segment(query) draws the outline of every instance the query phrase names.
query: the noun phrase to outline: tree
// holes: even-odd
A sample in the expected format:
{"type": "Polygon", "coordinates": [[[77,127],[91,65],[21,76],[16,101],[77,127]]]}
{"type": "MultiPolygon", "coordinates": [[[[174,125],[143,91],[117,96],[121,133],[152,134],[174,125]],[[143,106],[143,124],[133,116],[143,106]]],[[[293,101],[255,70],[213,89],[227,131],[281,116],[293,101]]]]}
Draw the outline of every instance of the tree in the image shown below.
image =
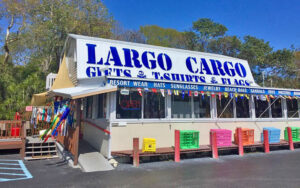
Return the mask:
{"type": "Polygon", "coordinates": [[[240,51],[242,46],[242,42],[240,41],[238,37],[234,36],[225,36],[211,41],[208,46],[208,51],[213,52],[211,53],[216,53],[233,57],[237,57],[240,51]]]}
{"type": "Polygon", "coordinates": [[[219,37],[225,36],[224,35],[228,29],[223,25],[212,21],[211,19],[207,18],[201,18],[194,22],[193,23],[193,31],[196,33],[198,41],[198,46],[199,44],[198,50],[201,51],[208,51],[208,47],[209,43],[212,39],[216,39],[219,37]]]}
{"type": "Polygon", "coordinates": [[[146,43],[154,45],[162,46],[167,47],[180,48],[184,48],[183,39],[183,33],[178,31],[174,29],[167,28],[163,28],[155,25],[150,25],[148,26],[141,26],[140,28],[140,32],[145,36],[146,42],[146,43]]]}
{"type": "MultiPolygon", "coordinates": [[[[4,57],[2,61],[2,67],[6,67],[10,57],[11,53],[11,45],[20,39],[19,37],[26,26],[26,10],[28,7],[26,1],[20,0],[21,1],[15,0],[2,0],[0,3],[1,11],[0,15],[5,18],[8,22],[6,29],[4,43],[3,47],[4,51],[4,57]],[[10,33],[13,28],[15,31],[14,33],[10,33]]],[[[6,71],[5,69],[2,71],[6,71]]]]}

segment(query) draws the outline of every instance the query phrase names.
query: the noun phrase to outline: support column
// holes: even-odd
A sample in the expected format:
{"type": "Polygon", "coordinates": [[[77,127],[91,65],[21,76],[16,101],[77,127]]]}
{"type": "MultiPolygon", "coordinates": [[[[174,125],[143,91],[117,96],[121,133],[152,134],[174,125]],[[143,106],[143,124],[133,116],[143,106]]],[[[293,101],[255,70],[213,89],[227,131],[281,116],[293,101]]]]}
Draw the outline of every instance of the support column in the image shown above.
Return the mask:
{"type": "Polygon", "coordinates": [[[243,141],[243,137],[242,128],[240,127],[238,127],[237,130],[238,146],[239,150],[239,155],[242,156],[244,155],[243,141]]]}
{"type": "Polygon", "coordinates": [[[180,132],[179,130],[175,130],[175,141],[174,145],[175,149],[174,156],[174,161],[176,162],[180,162],[180,132]]]}
{"type": "Polygon", "coordinates": [[[218,154],[217,141],[216,132],[212,131],[210,133],[210,142],[212,153],[212,157],[216,159],[218,159],[218,154]]]}
{"type": "Polygon", "coordinates": [[[292,133],[291,127],[287,127],[288,136],[289,142],[289,144],[290,150],[294,150],[294,146],[293,142],[292,133]]]}
{"type": "Polygon", "coordinates": [[[74,137],[75,135],[74,144],[74,165],[77,165],[78,163],[79,152],[78,154],[79,147],[79,135],[81,120],[81,99],[76,99],[75,104],[76,102],[76,126],[75,133],[74,137]]]}
{"type": "Polygon", "coordinates": [[[133,166],[138,167],[139,167],[139,138],[133,138],[133,166]]]}
{"type": "Polygon", "coordinates": [[[269,153],[270,152],[269,145],[269,139],[268,130],[263,130],[264,143],[264,147],[265,153],[269,153]]]}

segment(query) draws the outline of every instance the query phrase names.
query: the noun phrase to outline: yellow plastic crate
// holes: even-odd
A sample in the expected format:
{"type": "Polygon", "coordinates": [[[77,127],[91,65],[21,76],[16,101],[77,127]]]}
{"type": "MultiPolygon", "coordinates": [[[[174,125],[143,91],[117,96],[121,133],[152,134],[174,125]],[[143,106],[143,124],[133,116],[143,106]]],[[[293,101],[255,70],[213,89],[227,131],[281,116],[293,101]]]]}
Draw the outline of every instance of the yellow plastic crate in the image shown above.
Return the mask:
{"type": "Polygon", "coordinates": [[[143,142],[142,152],[156,152],[156,139],[152,138],[145,138],[144,137],[143,142]]]}

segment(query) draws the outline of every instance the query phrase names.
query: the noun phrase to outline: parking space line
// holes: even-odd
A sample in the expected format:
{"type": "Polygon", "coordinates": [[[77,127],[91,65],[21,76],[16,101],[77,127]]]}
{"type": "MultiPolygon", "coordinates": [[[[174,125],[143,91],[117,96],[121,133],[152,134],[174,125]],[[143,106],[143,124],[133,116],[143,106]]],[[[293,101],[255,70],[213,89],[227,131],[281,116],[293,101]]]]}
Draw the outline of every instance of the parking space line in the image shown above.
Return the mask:
{"type": "Polygon", "coordinates": [[[27,179],[33,178],[33,177],[26,167],[22,160],[10,160],[0,159],[1,162],[0,165],[11,165],[17,167],[17,166],[20,168],[6,167],[0,167],[0,170],[5,170],[5,172],[1,171],[0,172],[0,182],[11,181],[27,179]],[[17,170],[23,172],[21,173],[10,173],[9,170],[17,170]],[[8,176],[21,176],[18,178],[7,178],[7,175],[8,176]],[[6,178],[1,178],[1,175],[5,175],[6,177],[6,178]],[[10,163],[12,162],[17,162],[15,163],[10,163]],[[8,162],[9,163],[4,163],[4,162],[8,162]]]}
{"type": "Polygon", "coordinates": [[[10,165],[19,166],[19,162],[18,164],[8,163],[0,163],[0,165],[10,165]]]}
{"type": "Polygon", "coordinates": [[[12,173],[8,173],[0,172],[0,175],[6,175],[19,176],[25,176],[25,174],[21,173],[23,174],[12,173]]]}
{"type": "Polygon", "coordinates": [[[13,170],[24,170],[21,168],[14,168],[4,167],[0,167],[0,169],[13,170]]]}

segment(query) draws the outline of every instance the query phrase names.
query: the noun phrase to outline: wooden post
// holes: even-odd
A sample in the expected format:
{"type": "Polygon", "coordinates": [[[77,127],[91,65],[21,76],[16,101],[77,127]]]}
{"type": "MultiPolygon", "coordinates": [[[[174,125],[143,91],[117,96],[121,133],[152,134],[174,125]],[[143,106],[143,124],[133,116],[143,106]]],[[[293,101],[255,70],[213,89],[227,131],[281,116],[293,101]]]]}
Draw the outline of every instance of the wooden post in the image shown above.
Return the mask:
{"type": "Polygon", "coordinates": [[[243,137],[242,128],[240,127],[238,127],[237,130],[238,146],[239,150],[239,155],[242,156],[244,155],[243,141],[243,137]]]}
{"type": "Polygon", "coordinates": [[[21,124],[21,128],[20,133],[22,144],[20,151],[21,158],[24,160],[25,156],[26,140],[26,132],[25,121],[22,121],[21,124]]]}
{"type": "Polygon", "coordinates": [[[139,138],[133,138],[133,166],[138,167],[139,167],[139,138]]]}
{"type": "Polygon", "coordinates": [[[263,130],[264,143],[264,147],[265,153],[269,153],[270,152],[269,145],[269,139],[268,130],[263,130]]]}
{"type": "Polygon", "coordinates": [[[212,157],[216,159],[218,159],[218,154],[217,141],[216,132],[212,131],[210,133],[210,142],[212,153],[212,157]]]}
{"type": "Polygon", "coordinates": [[[287,127],[288,136],[289,142],[289,144],[290,150],[294,150],[294,147],[293,140],[291,127],[287,127]]]}
{"type": "Polygon", "coordinates": [[[79,133],[81,121],[81,99],[76,99],[76,126],[75,133],[74,137],[75,135],[74,144],[74,165],[77,165],[78,163],[79,152],[78,154],[79,147],[79,133]]]}
{"type": "Polygon", "coordinates": [[[174,155],[174,161],[176,162],[180,162],[180,130],[175,130],[175,138],[174,142],[175,140],[174,146],[175,150],[174,155]]]}

